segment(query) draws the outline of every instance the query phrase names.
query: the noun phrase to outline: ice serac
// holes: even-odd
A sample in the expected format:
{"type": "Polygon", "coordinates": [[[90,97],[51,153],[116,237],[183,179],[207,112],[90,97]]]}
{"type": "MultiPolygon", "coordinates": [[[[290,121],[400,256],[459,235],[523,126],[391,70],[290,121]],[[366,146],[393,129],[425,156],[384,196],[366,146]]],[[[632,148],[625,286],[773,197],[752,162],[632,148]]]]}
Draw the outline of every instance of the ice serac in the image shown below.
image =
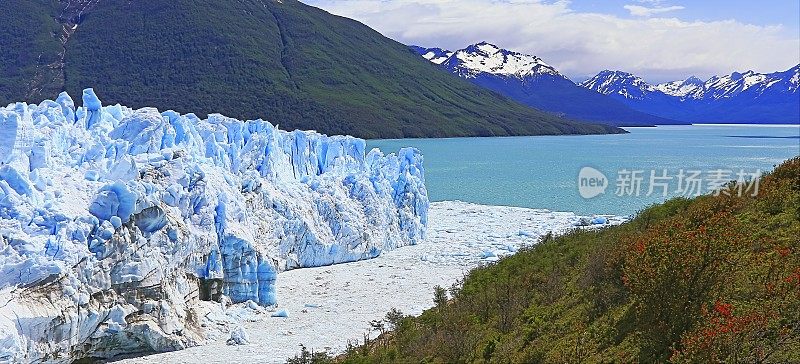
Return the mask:
{"type": "Polygon", "coordinates": [[[366,152],[366,141],[346,136],[325,136],[312,131],[283,131],[263,120],[242,121],[211,114],[207,119],[149,108],[134,110],[120,105],[104,106],[93,90],[87,89],[82,96],[83,106],[76,108],[69,94],[35,105],[16,103],[0,110],[0,361],[70,361],[80,358],[106,358],[121,353],[176,350],[202,342],[208,333],[202,321],[218,303],[212,301],[254,302],[263,305],[276,304],[275,285],[281,271],[373,258],[385,251],[424,240],[428,207],[421,153],[412,148],[386,155],[377,150],[366,152]]]}

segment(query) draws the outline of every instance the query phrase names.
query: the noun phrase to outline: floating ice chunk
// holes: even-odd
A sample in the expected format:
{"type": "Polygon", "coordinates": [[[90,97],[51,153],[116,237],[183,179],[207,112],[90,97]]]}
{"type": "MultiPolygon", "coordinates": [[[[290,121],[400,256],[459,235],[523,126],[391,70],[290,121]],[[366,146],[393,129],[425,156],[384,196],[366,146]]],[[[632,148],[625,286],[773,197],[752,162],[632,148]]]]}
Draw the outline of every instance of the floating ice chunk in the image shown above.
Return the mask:
{"type": "Polygon", "coordinates": [[[535,237],[535,234],[529,232],[524,230],[519,230],[518,234],[517,234],[518,236],[531,237],[535,237]]]}
{"type": "Polygon", "coordinates": [[[256,311],[260,310],[260,308],[257,303],[251,300],[249,300],[246,302],[246,306],[252,310],[256,310],[256,311]]]}
{"type": "Polygon", "coordinates": [[[230,338],[226,341],[227,345],[244,345],[249,344],[248,336],[246,332],[243,327],[239,326],[231,331],[230,338]]]}
{"type": "Polygon", "coordinates": [[[284,309],[282,309],[275,312],[270,316],[272,317],[288,318],[288,312],[284,309]]]}
{"type": "Polygon", "coordinates": [[[504,249],[512,253],[516,253],[518,250],[519,249],[515,246],[510,244],[506,244],[504,247],[504,249]]]}

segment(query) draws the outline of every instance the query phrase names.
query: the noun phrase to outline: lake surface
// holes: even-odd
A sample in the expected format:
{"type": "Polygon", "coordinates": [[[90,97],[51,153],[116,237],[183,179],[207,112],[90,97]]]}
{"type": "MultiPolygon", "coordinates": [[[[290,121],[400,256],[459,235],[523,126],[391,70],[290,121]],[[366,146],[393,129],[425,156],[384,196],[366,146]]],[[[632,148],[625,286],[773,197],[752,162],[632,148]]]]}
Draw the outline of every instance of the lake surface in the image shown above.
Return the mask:
{"type": "MultiPolygon", "coordinates": [[[[401,147],[414,146],[424,153],[426,183],[431,201],[459,200],[483,204],[544,208],[559,211],[573,211],[580,214],[631,214],[649,205],[667,199],[662,194],[666,188],[669,196],[690,195],[696,192],[677,192],[681,168],[686,176],[699,172],[695,179],[701,181],[703,193],[708,193],[708,185],[721,178],[736,180],[739,173],[767,172],[786,159],[800,155],[800,125],[694,125],[690,126],[663,126],[655,128],[626,128],[631,134],[588,136],[550,136],[483,138],[369,140],[368,148],[377,147],[386,153],[395,152],[401,147]],[[605,175],[607,182],[606,192],[593,198],[583,198],[579,192],[578,176],[583,167],[591,167],[605,175]],[[638,196],[633,188],[638,177],[642,177],[638,196]],[[648,195],[652,172],[654,190],[648,195]]],[[[684,187],[691,185],[688,178],[682,178],[684,187]]]]}

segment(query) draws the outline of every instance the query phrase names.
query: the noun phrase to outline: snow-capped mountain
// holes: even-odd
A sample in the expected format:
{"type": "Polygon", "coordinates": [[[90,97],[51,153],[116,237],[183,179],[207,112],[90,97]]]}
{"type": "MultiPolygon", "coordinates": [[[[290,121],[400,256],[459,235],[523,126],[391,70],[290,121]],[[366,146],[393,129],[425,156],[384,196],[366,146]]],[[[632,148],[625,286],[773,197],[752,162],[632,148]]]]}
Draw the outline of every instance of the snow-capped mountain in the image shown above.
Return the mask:
{"type": "Polygon", "coordinates": [[[621,96],[626,99],[632,99],[641,100],[647,97],[649,93],[656,91],[655,87],[649,84],[641,78],[627,72],[619,71],[604,70],[594,77],[579,85],[605,95],[616,94],[621,96]]]}
{"type": "Polygon", "coordinates": [[[412,49],[422,55],[426,59],[430,61],[435,64],[440,64],[447,60],[454,53],[440,48],[426,48],[415,46],[411,46],[412,49]]]}
{"type": "Polygon", "coordinates": [[[635,111],[613,99],[578,86],[552,66],[537,56],[510,51],[486,42],[481,42],[456,51],[451,51],[439,48],[409,47],[426,59],[463,78],[513,99],[528,106],[559,114],[571,118],[603,122],[619,126],[670,124],[676,122],[635,111]]]}
{"type": "Polygon", "coordinates": [[[692,76],[684,80],[674,81],[660,84],[655,86],[655,89],[669,95],[684,98],[686,97],[691,98],[701,98],[704,87],[704,81],[694,76],[692,76]]]}
{"type": "Polygon", "coordinates": [[[718,77],[713,77],[704,84],[703,91],[697,98],[704,98],[717,99],[732,98],[740,95],[747,94],[752,97],[759,97],[773,93],[783,93],[787,95],[797,95],[798,87],[798,81],[800,78],[800,64],[784,72],[777,72],[769,74],[763,74],[752,71],[748,71],[744,73],[735,72],[729,75],[718,77]]]}
{"type": "Polygon", "coordinates": [[[619,71],[603,71],[579,85],[586,88],[614,98],[637,110],[662,117],[694,122],[743,122],[766,123],[800,123],[800,96],[797,91],[800,78],[800,64],[786,71],[765,74],[749,71],[743,73],[735,72],[728,75],[712,77],[705,82],[693,76],[683,80],[653,85],[634,75],[619,71]]]}
{"type": "Polygon", "coordinates": [[[451,53],[449,57],[440,63],[451,69],[464,78],[474,78],[482,74],[488,74],[522,79],[544,75],[566,78],[555,69],[538,57],[510,51],[502,49],[495,45],[485,42],[481,42],[451,53]]]}

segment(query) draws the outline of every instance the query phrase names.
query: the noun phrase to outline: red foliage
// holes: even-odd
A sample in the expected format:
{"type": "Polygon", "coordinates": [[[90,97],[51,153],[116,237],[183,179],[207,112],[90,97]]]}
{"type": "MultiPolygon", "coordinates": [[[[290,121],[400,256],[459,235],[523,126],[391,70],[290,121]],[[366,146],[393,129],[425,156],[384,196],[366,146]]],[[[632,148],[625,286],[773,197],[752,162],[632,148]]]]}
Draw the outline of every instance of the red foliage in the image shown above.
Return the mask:
{"type": "Polygon", "coordinates": [[[722,316],[725,317],[731,317],[732,315],[733,308],[732,304],[727,303],[723,303],[717,300],[714,304],[714,310],[722,316]]]}
{"type": "Polygon", "coordinates": [[[785,278],[786,283],[795,284],[796,286],[800,286],[800,268],[796,268],[795,271],[785,278]]]}
{"type": "Polygon", "coordinates": [[[674,362],[687,361],[698,361],[701,356],[714,362],[726,357],[727,352],[733,347],[755,336],[759,332],[763,332],[769,324],[770,319],[775,316],[758,312],[751,312],[740,316],[734,315],[732,305],[718,301],[713,304],[713,311],[703,310],[706,323],[701,327],[685,335],[681,341],[682,350],[673,350],[670,360],[674,362]]]}
{"type": "Polygon", "coordinates": [[[640,254],[645,252],[645,248],[646,248],[644,241],[641,239],[639,239],[635,244],[634,246],[634,250],[640,254]]]}

